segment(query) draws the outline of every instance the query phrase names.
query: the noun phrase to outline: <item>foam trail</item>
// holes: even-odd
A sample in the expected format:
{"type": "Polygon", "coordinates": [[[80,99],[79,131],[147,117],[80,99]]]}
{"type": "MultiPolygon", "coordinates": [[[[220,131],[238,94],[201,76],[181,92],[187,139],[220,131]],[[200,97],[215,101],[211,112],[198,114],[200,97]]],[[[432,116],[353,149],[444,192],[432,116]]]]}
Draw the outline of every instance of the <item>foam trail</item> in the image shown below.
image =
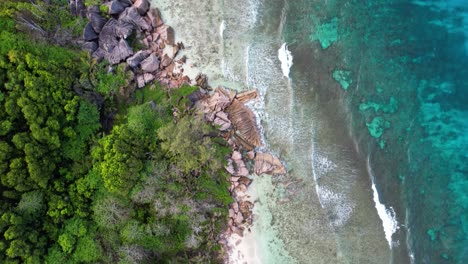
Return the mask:
{"type": "Polygon", "coordinates": [[[289,77],[290,69],[293,64],[293,57],[290,51],[289,51],[286,43],[283,43],[283,44],[279,50],[278,51],[278,57],[281,63],[281,68],[284,76],[288,78],[289,80],[289,77]]]}
{"type": "Polygon", "coordinates": [[[380,202],[379,196],[373,179],[372,171],[370,165],[369,156],[367,162],[367,169],[371,177],[373,194],[373,198],[378,215],[382,221],[383,226],[386,240],[387,240],[390,248],[391,249],[393,245],[392,242],[392,236],[399,228],[395,212],[392,207],[386,208],[386,206],[380,202]]]}
{"type": "Polygon", "coordinates": [[[224,36],[223,35],[226,28],[225,24],[225,20],[223,20],[220,25],[219,30],[221,39],[223,39],[224,36]]]}

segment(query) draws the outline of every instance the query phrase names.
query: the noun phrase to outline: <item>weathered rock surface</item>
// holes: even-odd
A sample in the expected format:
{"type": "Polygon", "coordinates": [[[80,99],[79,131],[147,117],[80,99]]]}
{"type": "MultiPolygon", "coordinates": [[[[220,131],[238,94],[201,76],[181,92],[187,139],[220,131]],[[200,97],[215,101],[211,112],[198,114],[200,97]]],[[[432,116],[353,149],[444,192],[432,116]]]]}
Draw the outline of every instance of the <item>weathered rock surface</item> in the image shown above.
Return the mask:
{"type": "Polygon", "coordinates": [[[123,39],[121,39],[118,43],[118,45],[113,48],[111,52],[108,53],[105,57],[110,63],[111,65],[119,63],[127,58],[132,55],[133,55],[133,51],[132,49],[127,42],[123,39]]]}
{"type": "Polygon", "coordinates": [[[134,25],[126,22],[122,21],[119,20],[116,26],[115,30],[116,34],[118,37],[126,39],[127,38],[131,35],[134,29],[134,25]]]}
{"type": "Polygon", "coordinates": [[[229,116],[232,124],[238,133],[237,135],[240,137],[242,145],[245,141],[249,145],[243,146],[250,150],[253,147],[257,147],[262,145],[261,142],[259,130],[256,123],[256,119],[254,113],[247,107],[239,101],[235,99],[226,109],[229,116]]]}
{"type": "Polygon", "coordinates": [[[127,59],[127,63],[130,67],[134,68],[138,67],[143,60],[147,58],[150,54],[151,53],[145,50],[141,50],[137,52],[132,56],[127,59]]]}
{"type": "Polygon", "coordinates": [[[119,19],[121,21],[126,22],[132,24],[137,28],[141,30],[151,30],[151,25],[142,17],[137,9],[133,6],[132,7],[126,8],[125,11],[120,14],[119,19]]]}
{"type": "Polygon", "coordinates": [[[268,153],[256,153],[255,161],[254,170],[257,175],[264,174],[285,174],[286,170],[279,159],[276,157],[268,153]]]}
{"type": "Polygon", "coordinates": [[[258,94],[259,93],[255,90],[250,90],[252,91],[248,91],[240,93],[236,95],[236,99],[243,103],[254,99],[257,98],[258,94]]]}
{"type": "Polygon", "coordinates": [[[147,15],[150,21],[153,28],[155,28],[163,25],[163,21],[161,17],[161,13],[160,13],[159,9],[155,8],[153,8],[148,11],[147,15]]]}
{"type": "Polygon", "coordinates": [[[141,62],[141,69],[145,72],[155,72],[159,67],[159,65],[160,63],[158,58],[154,53],[150,55],[145,59],[141,62]]]}
{"type": "Polygon", "coordinates": [[[118,24],[117,20],[113,19],[110,19],[104,26],[100,32],[99,37],[99,47],[108,52],[111,52],[119,43],[116,30],[118,24]]]}

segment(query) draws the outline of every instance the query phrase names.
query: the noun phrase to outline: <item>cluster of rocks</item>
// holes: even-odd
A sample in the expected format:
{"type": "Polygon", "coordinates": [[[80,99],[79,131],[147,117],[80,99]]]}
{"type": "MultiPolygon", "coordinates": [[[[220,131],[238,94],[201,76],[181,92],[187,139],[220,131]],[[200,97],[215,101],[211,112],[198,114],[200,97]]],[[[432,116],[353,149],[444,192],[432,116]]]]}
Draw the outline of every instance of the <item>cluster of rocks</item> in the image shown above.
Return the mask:
{"type": "Polygon", "coordinates": [[[88,8],[87,15],[89,22],[86,26],[83,33],[84,42],[83,47],[91,53],[93,58],[100,60],[105,59],[112,65],[126,63],[126,68],[132,72],[133,80],[137,87],[141,88],[155,80],[171,88],[180,87],[183,83],[191,84],[189,76],[184,76],[182,66],[185,62],[185,58],[175,59],[180,49],[184,48],[182,43],[175,43],[174,30],[163,22],[160,12],[157,8],[150,8],[149,0],[112,0],[104,2],[100,7],[94,6],[88,8]],[[134,52],[128,41],[136,41],[145,48],[134,52]]]}
{"type": "Polygon", "coordinates": [[[252,212],[253,204],[246,193],[248,188],[252,182],[251,174],[285,174],[286,170],[278,158],[268,153],[256,152],[255,148],[262,146],[260,132],[257,126],[255,114],[244,104],[253,99],[257,98],[258,94],[256,90],[238,93],[235,91],[222,88],[217,88],[211,95],[205,94],[197,95],[196,107],[203,112],[206,120],[213,123],[220,131],[233,150],[232,154],[228,159],[228,164],[226,170],[231,174],[229,191],[235,202],[230,205],[229,212],[228,228],[224,234],[220,238],[219,242],[228,248],[228,240],[231,234],[236,234],[242,237],[245,230],[247,230],[252,223],[252,212]]]}

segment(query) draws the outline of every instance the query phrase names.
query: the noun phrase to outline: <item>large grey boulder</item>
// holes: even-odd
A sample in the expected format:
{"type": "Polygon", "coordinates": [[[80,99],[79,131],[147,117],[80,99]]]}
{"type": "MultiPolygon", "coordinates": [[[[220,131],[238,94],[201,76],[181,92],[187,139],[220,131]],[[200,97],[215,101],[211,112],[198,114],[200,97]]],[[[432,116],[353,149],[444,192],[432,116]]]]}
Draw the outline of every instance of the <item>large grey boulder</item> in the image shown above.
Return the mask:
{"type": "Polygon", "coordinates": [[[114,19],[110,19],[103,27],[99,36],[99,44],[100,48],[104,49],[105,51],[110,52],[114,49],[114,47],[118,45],[119,41],[118,40],[116,29],[118,26],[118,21],[114,19]]]}
{"type": "Polygon", "coordinates": [[[130,67],[135,68],[145,59],[150,55],[150,52],[145,50],[142,51],[140,50],[132,56],[127,59],[127,63],[130,67]]]}
{"type": "Polygon", "coordinates": [[[83,32],[83,36],[86,41],[92,41],[98,39],[98,35],[94,30],[91,24],[92,23],[88,23],[85,27],[83,32]]]}
{"type": "Polygon", "coordinates": [[[119,19],[121,21],[126,22],[132,24],[137,28],[142,30],[146,30],[148,31],[152,29],[151,25],[144,19],[143,18],[138,11],[133,5],[132,7],[127,8],[124,12],[120,14],[119,19]]]}
{"type": "Polygon", "coordinates": [[[157,56],[153,53],[148,58],[144,59],[141,63],[141,69],[145,72],[155,72],[159,67],[160,62],[157,56]]]}
{"type": "Polygon", "coordinates": [[[118,44],[112,51],[107,54],[106,54],[105,58],[108,60],[111,65],[119,63],[127,58],[132,55],[133,55],[133,51],[132,49],[127,42],[123,39],[121,39],[118,43],[118,44]]]}
{"type": "Polygon", "coordinates": [[[88,18],[95,32],[100,33],[105,24],[106,24],[107,20],[100,15],[99,10],[98,8],[96,11],[96,8],[90,8],[88,12],[88,18]]]}
{"type": "Polygon", "coordinates": [[[108,13],[111,15],[116,15],[122,13],[125,9],[124,5],[121,2],[117,0],[113,0],[104,4],[109,8],[108,13]]]}
{"type": "Polygon", "coordinates": [[[148,0],[136,0],[133,6],[137,9],[140,15],[145,15],[149,8],[149,4],[148,0]]]}

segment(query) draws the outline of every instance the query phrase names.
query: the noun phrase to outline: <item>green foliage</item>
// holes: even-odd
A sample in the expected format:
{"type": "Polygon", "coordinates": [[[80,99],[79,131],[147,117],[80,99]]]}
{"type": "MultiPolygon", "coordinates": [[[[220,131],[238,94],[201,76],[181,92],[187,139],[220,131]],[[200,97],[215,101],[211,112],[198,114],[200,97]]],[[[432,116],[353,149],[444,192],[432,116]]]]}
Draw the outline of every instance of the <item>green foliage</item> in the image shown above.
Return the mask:
{"type": "Polygon", "coordinates": [[[132,90],[128,81],[129,74],[121,65],[110,69],[108,64],[91,62],[90,58],[70,49],[54,45],[68,39],[65,31],[71,34],[84,21],[66,14],[65,1],[48,4],[25,1],[0,1],[0,211],[0,263],[152,263],[164,261],[169,263],[214,262],[217,250],[209,240],[220,232],[224,217],[219,218],[219,210],[225,217],[227,205],[230,201],[227,177],[224,171],[224,160],[229,151],[218,143],[217,132],[196,116],[187,97],[196,87],[184,86],[179,89],[166,90],[157,83],[122,99],[121,90],[132,90]],[[101,127],[99,121],[109,113],[119,114],[114,126],[101,127]],[[16,22],[20,16],[37,25],[36,32],[16,22]],[[98,97],[105,97],[105,101],[93,100],[98,97]],[[48,40],[52,33],[58,39],[48,40]]]}
{"type": "Polygon", "coordinates": [[[208,135],[214,129],[202,121],[196,118],[189,116],[181,118],[177,123],[170,123],[158,130],[158,137],[163,141],[161,147],[176,165],[180,169],[185,173],[193,172],[198,173],[209,163],[211,169],[216,170],[221,169],[221,163],[217,162],[214,157],[212,152],[213,146],[212,142],[208,135]]]}

